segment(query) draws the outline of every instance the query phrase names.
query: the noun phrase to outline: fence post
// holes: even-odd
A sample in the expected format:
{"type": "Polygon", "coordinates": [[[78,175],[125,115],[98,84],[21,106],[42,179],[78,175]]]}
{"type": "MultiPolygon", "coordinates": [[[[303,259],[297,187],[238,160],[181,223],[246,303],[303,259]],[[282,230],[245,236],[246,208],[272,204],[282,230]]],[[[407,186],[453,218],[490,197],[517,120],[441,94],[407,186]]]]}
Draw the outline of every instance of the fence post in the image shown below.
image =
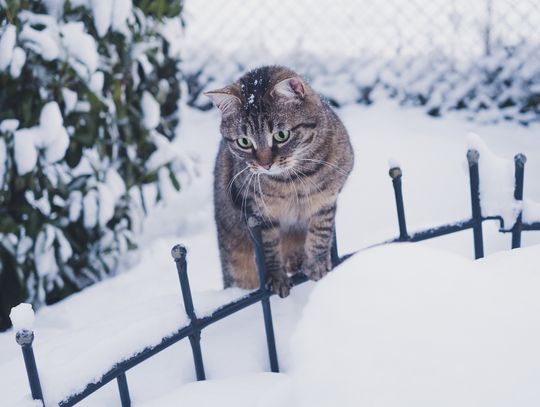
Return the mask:
{"type": "MultiPolygon", "coordinates": [[[[518,154],[514,157],[515,169],[515,180],[514,199],[518,201],[522,205],[523,197],[524,173],[524,167],[527,160],[526,156],[522,154],[518,154]]],[[[521,206],[519,214],[514,225],[512,229],[512,249],[519,248],[521,245],[522,219],[522,213],[523,209],[521,206]]]]}
{"type": "Polygon", "coordinates": [[[467,159],[469,167],[470,189],[471,199],[472,219],[474,223],[473,228],[475,260],[484,257],[482,223],[483,219],[482,218],[480,202],[479,181],[479,171],[478,164],[480,155],[478,151],[470,148],[467,152],[467,159]]]}
{"type": "Polygon", "coordinates": [[[40,400],[44,406],[44,402],[36,363],[32,345],[34,338],[34,332],[31,330],[21,329],[16,334],[16,341],[21,347],[31,391],[32,397],[35,400],[40,400]]]}
{"type": "Polygon", "coordinates": [[[396,206],[400,233],[399,238],[400,241],[405,241],[409,239],[407,231],[405,216],[403,199],[402,192],[402,184],[401,180],[402,176],[402,171],[400,167],[393,167],[389,169],[389,174],[392,179],[393,186],[395,195],[396,206]]]}
{"type": "Polygon", "coordinates": [[[334,222],[334,227],[332,240],[331,253],[331,262],[332,268],[336,267],[340,262],[337,243],[336,230],[335,224],[334,222]]]}
{"type": "Polygon", "coordinates": [[[261,220],[251,214],[248,220],[247,225],[249,229],[251,238],[255,253],[257,271],[259,275],[260,286],[259,290],[268,294],[261,299],[267,342],[271,371],[276,373],[279,372],[279,368],[277,355],[271,310],[268,290],[266,287],[266,265],[261,230],[261,220]]]}
{"type": "MultiPolygon", "coordinates": [[[[177,244],[171,249],[171,254],[175,262],[179,278],[184,305],[186,313],[190,319],[192,326],[197,327],[198,325],[198,320],[195,313],[193,303],[187,272],[187,264],[186,259],[187,251],[184,245],[177,244]]],[[[205,380],[205,374],[200,343],[201,335],[201,330],[196,330],[193,334],[189,335],[189,340],[191,345],[196,373],[197,381],[205,380]]]]}
{"type": "Polygon", "coordinates": [[[131,406],[131,402],[127,380],[125,372],[124,372],[117,377],[117,383],[119,391],[120,396],[121,404],[122,407],[129,407],[131,406]]]}

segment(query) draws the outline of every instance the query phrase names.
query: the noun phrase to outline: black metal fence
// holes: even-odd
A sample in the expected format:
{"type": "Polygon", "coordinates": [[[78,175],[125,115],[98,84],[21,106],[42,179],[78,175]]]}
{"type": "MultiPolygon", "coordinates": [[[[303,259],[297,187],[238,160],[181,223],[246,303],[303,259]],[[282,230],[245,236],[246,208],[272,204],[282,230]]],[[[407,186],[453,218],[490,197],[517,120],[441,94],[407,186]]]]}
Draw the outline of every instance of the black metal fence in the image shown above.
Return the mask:
{"type": "MultiPolygon", "coordinates": [[[[111,369],[103,374],[99,381],[87,384],[83,391],[71,395],[59,403],[61,407],[73,406],[114,379],[117,381],[121,405],[125,407],[131,405],[129,390],[126,374],[128,370],[184,338],[188,338],[192,349],[195,372],[197,380],[206,380],[205,371],[200,340],[202,331],[210,325],[256,303],[261,303],[269,358],[269,367],[272,372],[279,372],[279,367],[269,298],[273,294],[265,287],[266,273],[263,244],[261,237],[261,220],[254,216],[250,216],[247,223],[255,251],[257,269],[261,287],[242,298],[222,306],[208,316],[200,318],[195,313],[187,271],[186,248],[181,245],[174,246],[171,252],[178,274],[185,311],[190,320],[190,324],[180,328],[173,335],[163,338],[158,345],[146,348],[129,359],[119,362],[111,369]]],[[[474,253],[476,259],[484,257],[482,223],[487,220],[500,220],[500,233],[512,233],[512,248],[520,248],[522,231],[540,230],[540,221],[532,223],[524,223],[520,212],[514,225],[509,229],[505,227],[502,217],[498,216],[483,217],[481,209],[479,187],[480,183],[478,165],[480,156],[477,150],[469,150],[467,154],[469,171],[472,218],[408,234],[402,192],[402,170],[398,167],[391,168],[389,172],[394,187],[399,228],[399,237],[383,243],[402,242],[416,242],[454,233],[469,229],[473,230],[474,253]]],[[[16,341],[21,346],[33,399],[44,401],[37,368],[32,348],[34,336],[33,331],[22,330],[16,333],[16,341]]],[[[527,158],[523,155],[519,154],[514,157],[515,167],[515,181],[514,198],[520,202],[523,198],[524,169],[527,158]]],[[[352,255],[338,256],[336,237],[334,232],[331,256],[333,268],[352,255]]],[[[308,280],[304,274],[296,274],[292,278],[294,287],[308,280]]]]}

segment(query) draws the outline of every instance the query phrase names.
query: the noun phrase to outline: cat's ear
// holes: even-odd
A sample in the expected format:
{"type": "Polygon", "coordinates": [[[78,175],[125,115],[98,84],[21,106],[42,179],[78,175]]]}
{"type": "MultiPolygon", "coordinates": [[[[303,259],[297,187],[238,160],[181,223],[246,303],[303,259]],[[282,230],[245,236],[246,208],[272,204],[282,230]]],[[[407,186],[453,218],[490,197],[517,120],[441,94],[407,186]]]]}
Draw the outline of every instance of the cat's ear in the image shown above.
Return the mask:
{"type": "Polygon", "coordinates": [[[283,80],[277,83],[274,87],[272,91],[272,95],[277,95],[289,99],[304,99],[306,92],[306,86],[303,82],[301,78],[297,77],[292,77],[283,80]]]}
{"type": "Polygon", "coordinates": [[[231,113],[237,108],[241,106],[241,101],[237,94],[238,93],[234,85],[230,85],[223,88],[211,91],[205,92],[204,95],[210,98],[214,105],[221,111],[223,116],[227,115],[231,113]]]}

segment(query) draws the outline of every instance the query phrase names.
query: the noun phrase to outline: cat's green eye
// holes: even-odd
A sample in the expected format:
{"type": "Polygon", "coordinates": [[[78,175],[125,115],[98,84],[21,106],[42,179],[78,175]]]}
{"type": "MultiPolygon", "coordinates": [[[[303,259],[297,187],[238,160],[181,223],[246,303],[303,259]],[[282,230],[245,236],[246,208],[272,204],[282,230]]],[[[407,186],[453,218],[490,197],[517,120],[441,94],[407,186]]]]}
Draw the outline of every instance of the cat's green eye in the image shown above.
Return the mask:
{"type": "Polygon", "coordinates": [[[251,148],[253,144],[252,145],[252,141],[248,138],[244,137],[245,138],[241,138],[237,139],[237,143],[241,148],[246,149],[251,148]]]}
{"type": "Polygon", "coordinates": [[[288,140],[290,136],[290,131],[286,130],[288,131],[280,131],[273,134],[273,137],[276,142],[281,143],[282,143],[288,140]]]}

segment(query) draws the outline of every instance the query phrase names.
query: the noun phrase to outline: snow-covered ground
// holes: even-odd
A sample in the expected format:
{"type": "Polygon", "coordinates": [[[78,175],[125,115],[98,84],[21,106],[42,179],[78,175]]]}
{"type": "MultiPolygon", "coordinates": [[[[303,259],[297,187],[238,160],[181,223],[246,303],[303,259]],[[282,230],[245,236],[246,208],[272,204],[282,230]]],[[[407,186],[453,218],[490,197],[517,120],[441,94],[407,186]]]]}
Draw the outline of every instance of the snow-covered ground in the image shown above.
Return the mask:
{"type": "MultiPolygon", "coordinates": [[[[510,235],[498,235],[496,222],[484,224],[487,259],[473,262],[472,232],[468,231],[423,243],[376,248],[361,252],[320,282],[298,286],[287,299],[271,298],[281,373],[269,374],[261,309],[257,304],[204,330],[201,342],[208,382],[196,383],[188,341],[183,341],[127,372],[128,381],[134,406],[260,406],[395,405],[534,406],[540,404],[539,299],[540,232],[523,233],[523,249],[510,252],[510,235]]],[[[178,194],[169,194],[167,204],[154,209],[146,223],[137,255],[125,260],[127,271],[37,313],[35,324],[35,352],[47,403],[51,406],[111,367],[114,362],[156,342],[186,322],[170,248],[177,242],[188,245],[188,268],[195,304],[200,316],[245,293],[239,289],[222,290],[214,228],[211,190],[213,161],[217,149],[219,116],[216,111],[204,113],[184,108],[175,148],[198,159],[200,177],[178,194]]],[[[514,154],[523,151],[528,157],[525,173],[525,197],[540,202],[540,184],[534,177],[540,173],[540,126],[526,128],[510,124],[485,125],[470,123],[455,115],[435,120],[417,110],[400,108],[392,102],[381,102],[371,107],[349,106],[338,112],[349,129],[356,153],[356,166],[340,199],[337,222],[338,242],[342,253],[366,247],[399,234],[387,162],[396,160],[402,165],[404,196],[409,231],[470,217],[470,200],[465,153],[470,142],[467,134],[473,130],[496,155],[511,161],[514,154]]],[[[0,406],[31,406],[22,358],[12,331],[0,334],[0,406]]],[[[120,405],[114,381],[83,402],[81,406],[105,406],[120,405]]],[[[505,187],[502,179],[489,182],[505,187]]],[[[499,199],[511,204],[511,195],[499,199]]]]}

